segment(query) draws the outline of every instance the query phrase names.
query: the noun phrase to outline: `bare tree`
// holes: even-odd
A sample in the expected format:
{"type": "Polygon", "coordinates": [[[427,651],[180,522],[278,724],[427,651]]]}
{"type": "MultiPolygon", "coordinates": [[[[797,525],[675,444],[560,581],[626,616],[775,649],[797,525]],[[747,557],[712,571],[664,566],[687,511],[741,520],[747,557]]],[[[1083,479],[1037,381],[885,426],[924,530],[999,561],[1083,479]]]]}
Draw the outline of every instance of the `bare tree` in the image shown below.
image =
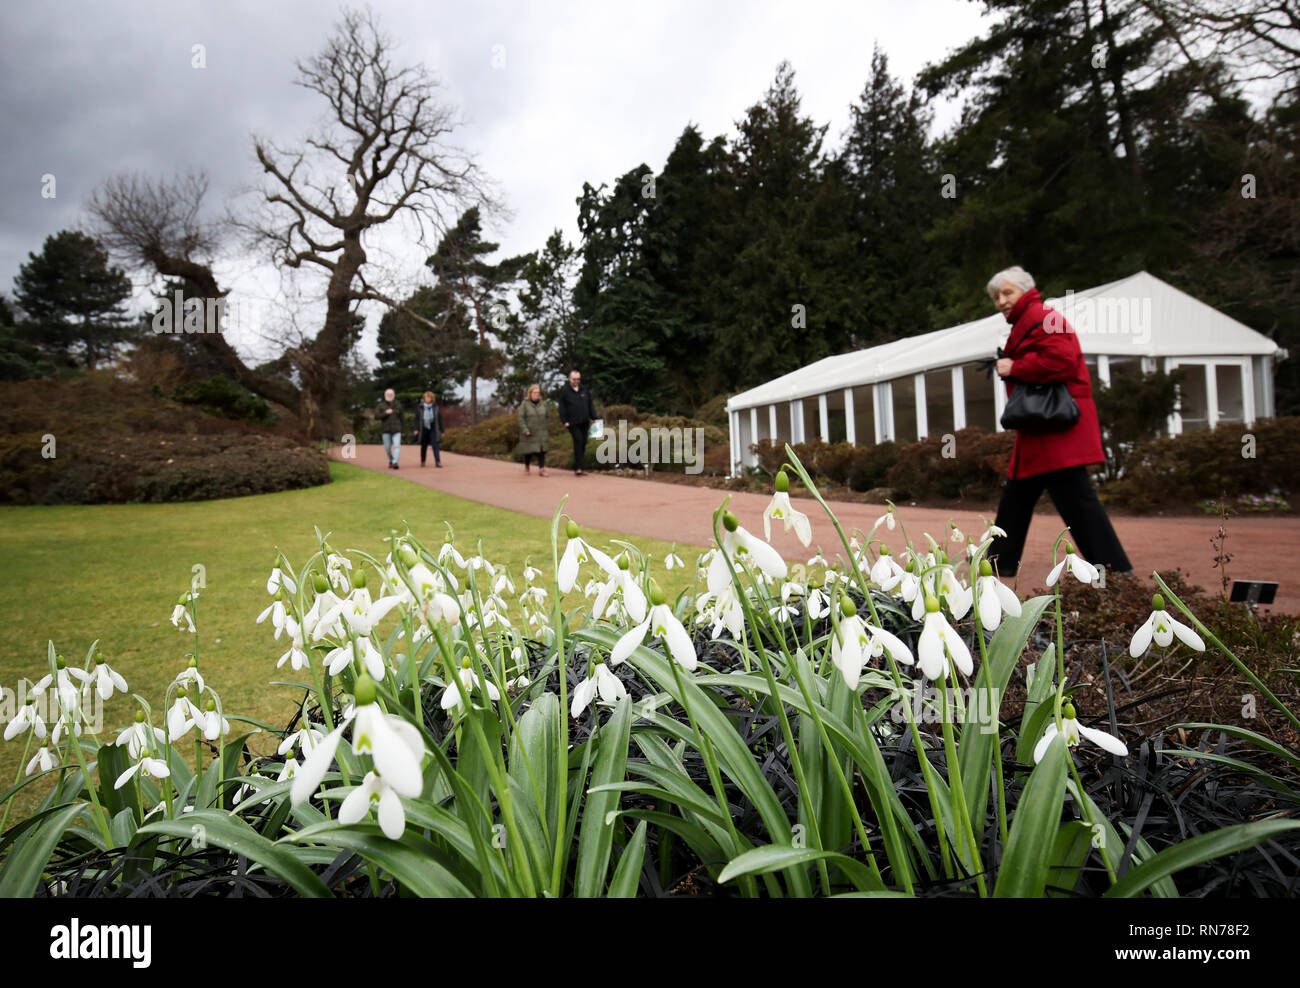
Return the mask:
{"type": "MultiPolygon", "coordinates": [[[[211,266],[222,241],[222,226],[203,219],[203,201],[208,189],[208,176],[201,172],[153,180],[138,174],[120,174],[110,178],[91,195],[87,208],[91,218],[90,230],[112,254],[136,270],[147,270],[194,285],[202,298],[224,298],[229,292],[221,288],[211,266]]],[[[209,358],[249,390],[296,411],[300,403],[300,391],[288,378],[256,372],[246,365],[216,326],[213,331],[186,338],[204,350],[209,358]]]]}
{"type": "Polygon", "coordinates": [[[437,82],[420,66],[396,69],[391,61],[392,41],[381,35],[371,12],[348,11],[320,54],[298,65],[298,84],[325,97],[331,110],[325,123],[298,148],[283,148],[267,138],[254,138],[254,152],[265,174],[258,207],[253,216],[238,220],[251,245],[268,251],[275,262],[293,269],[316,270],[326,278],[324,324],[313,340],[291,350],[292,361],[301,376],[304,412],[317,435],[331,435],[343,362],[355,336],[353,314],[358,303],[375,300],[425,322],[367,278],[366,235],[395,219],[413,218],[423,243],[428,225],[436,232],[445,228],[444,215],[458,215],[469,204],[489,201],[485,183],[469,156],[445,140],[454,127],[452,109],[437,99],[437,82]]]}

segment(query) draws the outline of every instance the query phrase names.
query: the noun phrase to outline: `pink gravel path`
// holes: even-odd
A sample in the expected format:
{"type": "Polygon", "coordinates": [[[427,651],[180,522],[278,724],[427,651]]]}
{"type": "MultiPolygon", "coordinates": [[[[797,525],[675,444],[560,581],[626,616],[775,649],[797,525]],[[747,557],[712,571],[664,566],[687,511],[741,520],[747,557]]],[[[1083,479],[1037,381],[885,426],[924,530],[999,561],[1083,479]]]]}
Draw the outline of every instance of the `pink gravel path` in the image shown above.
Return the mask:
{"type": "MultiPolygon", "coordinates": [[[[577,477],[569,470],[549,469],[547,478],[525,474],[520,464],[443,452],[443,469],[419,465],[418,448],[403,446],[399,471],[387,471],[382,446],[361,445],[347,462],[456,496],[537,517],[551,517],[560,498],[569,495],[565,510],[579,525],[698,546],[712,542],[711,515],[727,492],[595,473],[577,477]]],[[[1219,577],[1210,540],[1219,525],[1216,517],[1114,517],[1113,523],[1137,572],[1179,569],[1208,590],[1218,589],[1219,577]]],[[[1227,550],[1234,555],[1228,569],[1233,578],[1278,580],[1280,584],[1274,611],[1300,613],[1300,587],[1292,580],[1289,561],[1300,558],[1300,518],[1240,517],[1229,519],[1227,550]]],[[[1031,526],[1022,562],[1020,592],[1027,593],[1040,587],[1051,566],[1052,545],[1063,524],[1055,513],[1039,513],[1031,526]]],[[[899,516],[916,543],[927,531],[939,539],[950,517],[964,533],[977,537],[985,528],[977,510],[951,512],[899,505],[899,516]]],[[[828,558],[842,549],[820,507],[810,499],[795,499],[795,505],[812,519],[814,548],[820,544],[828,558]]],[[[745,528],[762,535],[762,513],[770,498],[759,494],[733,493],[729,504],[745,528]]],[[[881,505],[831,502],[845,530],[869,530],[884,509],[881,505]]],[[[773,543],[791,562],[812,556],[792,535],[773,533],[773,543]]],[[[900,532],[887,532],[883,525],[877,533],[896,551],[905,545],[900,532]]],[[[991,500],[984,512],[991,520],[997,504],[991,500]]]]}

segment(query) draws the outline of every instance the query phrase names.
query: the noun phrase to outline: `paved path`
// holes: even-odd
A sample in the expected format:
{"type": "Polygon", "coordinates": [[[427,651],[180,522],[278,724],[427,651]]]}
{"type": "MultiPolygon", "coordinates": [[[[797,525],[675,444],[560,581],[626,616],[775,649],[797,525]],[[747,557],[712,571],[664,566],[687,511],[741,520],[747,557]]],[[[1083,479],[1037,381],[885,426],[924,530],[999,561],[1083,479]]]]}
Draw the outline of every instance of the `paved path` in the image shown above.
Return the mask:
{"type": "MultiPolygon", "coordinates": [[[[704,547],[712,541],[711,515],[727,492],[712,489],[590,473],[578,478],[569,470],[550,469],[546,478],[525,474],[520,464],[443,452],[443,469],[419,466],[418,448],[403,447],[400,469],[391,476],[474,501],[549,519],[562,495],[570,495],[565,509],[580,525],[704,547]]],[[[1115,517],[1113,523],[1137,572],[1179,568],[1207,590],[1217,589],[1220,581],[1210,540],[1217,530],[1217,517],[1115,517]]],[[[1234,555],[1228,571],[1235,578],[1276,580],[1280,583],[1275,610],[1300,613],[1300,584],[1291,576],[1295,560],[1300,557],[1300,518],[1237,517],[1229,521],[1227,549],[1234,555]]],[[[1051,566],[1052,545],[1063,524],[1055,513],[1039,513],[1032,524],[1022,560],[1021,593],[1040,587],[1051,566]]],[[[939,539],[949,518],[974,538],[985,529],[978,511],[948,511],[900,506],[899,513],[915,543],[928,531],[939,539]]],[[[762,535],[762,513],[770,498],[760,494],[732,493],[731,507],[745,528],[762,535]]],[[[884,506],[853,503],[832,504],[844,529],[869,531],[884,506]]],[[[810,514],[814,544],[820,544],[829,558],[838,547],[834,531],[814,500],[797,498],[794,505],[810,514]]],[[[362,444],[351,464],[388,473],[382,446],[362,444]]],[[[773,544],[791,561],[811,557],[794,536],[774,533],[773,544]]],[[[896,550],[905,545],[899,532],[888,533],[883,525],[878,533],[896,550]]],[[[985,512],[991,520],[997,503],[990,502],[985,512]]]]}

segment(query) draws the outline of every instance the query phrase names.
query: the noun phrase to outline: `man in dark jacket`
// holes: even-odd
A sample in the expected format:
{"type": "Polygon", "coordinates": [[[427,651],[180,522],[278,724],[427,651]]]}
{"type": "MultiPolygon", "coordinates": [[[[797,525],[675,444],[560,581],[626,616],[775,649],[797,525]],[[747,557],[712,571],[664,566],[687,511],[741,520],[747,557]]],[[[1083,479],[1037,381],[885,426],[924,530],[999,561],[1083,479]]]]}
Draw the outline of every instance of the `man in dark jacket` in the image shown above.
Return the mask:
{"type": "Polygon", "coordinates": [[[381,426],[381,438],[391,469],[398,469],[402,429],[402,414],[393,389],[389,388],[384,393],[384,398],[376,405],[376,418],[381,426]]]}
{"type": "Polygon", "coordinates": [[[568,385],[563,388],[557,400],[560,418],[573,437],[574,455],[574,470],[576,475],[582,475],[586,444],[591,421],[597,417],[593,400],[589,390],[581,385],[581,373],[575,369],[570,372],[568,385]]]}

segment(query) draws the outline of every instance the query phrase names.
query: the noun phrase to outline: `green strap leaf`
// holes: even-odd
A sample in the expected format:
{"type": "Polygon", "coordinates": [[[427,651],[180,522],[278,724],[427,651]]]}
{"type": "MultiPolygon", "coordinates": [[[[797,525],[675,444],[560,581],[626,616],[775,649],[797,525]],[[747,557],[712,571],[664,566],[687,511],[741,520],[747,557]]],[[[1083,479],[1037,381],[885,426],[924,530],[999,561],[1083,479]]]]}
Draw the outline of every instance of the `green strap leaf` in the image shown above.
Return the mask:
{"type": "Polygon", "coordinates": [[[1049,746],[1042,760],[1032,772],[1017,806],[993,894],[998,898],[1040,898],[1044,895],[1053,845],[1060,826],[1065,794],[1068,755],[1064,738],[1058,735],[1049,746]]]}
{"type": "Polygon", "coordinates": [[[1284,820],[1266,820],[1226,827],[1188,839],[1161,851],[1151,858],[1131,869],[1105,893],[1105,897],[1134,897],[1140,895],[1154,883],[1185,869],[1221,856],[1247,849],[1285,832],[1300,828],[1300,822],[1284,820]]]}

